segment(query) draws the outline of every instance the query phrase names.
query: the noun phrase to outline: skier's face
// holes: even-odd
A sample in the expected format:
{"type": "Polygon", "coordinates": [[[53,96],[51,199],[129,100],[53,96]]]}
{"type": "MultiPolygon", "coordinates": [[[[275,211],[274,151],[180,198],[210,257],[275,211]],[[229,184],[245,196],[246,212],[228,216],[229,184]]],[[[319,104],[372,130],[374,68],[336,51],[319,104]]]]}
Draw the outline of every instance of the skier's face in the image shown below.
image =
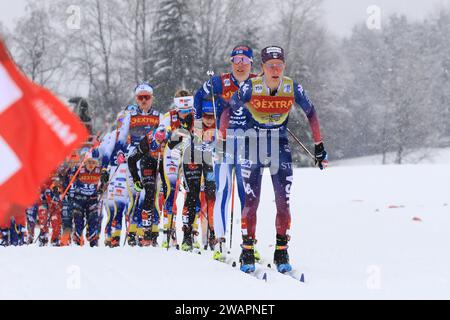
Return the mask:
{"type": "Polygon", "coordinates": [[[247,56],[242,55],[238,55],[232,58],[232,70],[233,74],[238,81],[241,82],[245,81],[249,78],[252,66],[251,62],[247,56]]]}
{"type": "Polygon", "coordinates": [[[285,68],[285,64],[282,60],[276,59],[271,59],[262,65],[264,73],[264,74],[269,82],[275,83],[279,83],[284,73],[285,68]]]}
{"type": "Polygon", "coordinates": [[[91,172],[92,171],[96,168],[97,164],[97,161],[92,159],[88,159],[86,162],[86,169],[91,172]]]}
{"type": "Polygon", "coordinates": [[[214,124],[215,123],[214,114],[203,114],[202,118],[204,126],[208,128],[211,128],[214,124]]]}
{"type": "Polygon", "coordinates": [[[140,92],[140,93],[136,95],[136,101],[141,110],[147,111],[151,108],[153,101],[153,94],[145,92],[140,92]]]}

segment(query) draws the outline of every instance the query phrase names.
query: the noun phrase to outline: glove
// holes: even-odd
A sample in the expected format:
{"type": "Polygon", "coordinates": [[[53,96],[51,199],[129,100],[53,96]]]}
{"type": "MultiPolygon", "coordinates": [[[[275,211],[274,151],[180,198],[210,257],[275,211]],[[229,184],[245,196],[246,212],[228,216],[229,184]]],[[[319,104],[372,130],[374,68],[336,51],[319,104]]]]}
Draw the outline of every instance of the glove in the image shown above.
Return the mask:
{"type": "Polygon", "coordinates": [[[328,155],[324,148],[323,142],[315,145],[315,164],[321,169],[319,170],[324,170],[324,169],[328,164],[328,155]]]}
{"type": "Polygon", "coordinates": [[[134,187],[137,192],[141,192],[143,189],[143,185],[141,181],[135,181],[134,183],[134,187]]]}
{"type": "Polygon", "coordinates": [[[103,170],[102,168],[101,175],[101,182],[104,186],[105,185],[109,182],[109,174],[108,170],[104,168],[103,170]]]}

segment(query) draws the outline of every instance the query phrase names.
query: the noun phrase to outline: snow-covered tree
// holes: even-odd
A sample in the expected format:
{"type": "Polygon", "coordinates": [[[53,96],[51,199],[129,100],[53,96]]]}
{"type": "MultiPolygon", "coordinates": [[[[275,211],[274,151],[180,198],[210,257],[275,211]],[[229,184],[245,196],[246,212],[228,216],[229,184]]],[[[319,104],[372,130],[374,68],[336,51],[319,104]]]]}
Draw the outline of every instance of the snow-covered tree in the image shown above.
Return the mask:
{"type": "Polygon", "coordinates": [[[57,81],[66,62],[67,54],[63,39],[59,35],[53,24],[52,26],[50,13],[45,6],[29,2],[26,9],[24,18],[19,20],[9,38],[10,49],[14,54],[14,59],[21,69],[36,83],[57,89],[58,85],[57,81]]]}
{"type": "Polygon", "coordinates": [[[199,47],[195,37],[195,30],[192,13],[189,6],[189,1],[183,0],[161,0],[158,9],[158,19],[156,23],[155,36],[155,48],[149,60],[153,65],[153,73],[150,79],[155,88],[155,97],[160,109],[165,110],[169,109],[173,99],[174,93],[179,89],[184,88],[192,91],[200,85],[199,76],[199,47]]]}

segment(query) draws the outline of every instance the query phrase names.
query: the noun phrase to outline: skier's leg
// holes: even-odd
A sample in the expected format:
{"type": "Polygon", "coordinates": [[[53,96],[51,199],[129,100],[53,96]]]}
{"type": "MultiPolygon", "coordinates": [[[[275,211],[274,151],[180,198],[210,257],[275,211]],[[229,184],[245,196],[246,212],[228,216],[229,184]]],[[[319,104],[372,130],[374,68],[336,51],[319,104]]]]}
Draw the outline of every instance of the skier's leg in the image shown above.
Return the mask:
{"type": "Polygon", "coordinates": [[[202,168],[203,167],[199,164],[190,163],[192,164],[183,164],[184,174],[188,189],[185,201],[185,207],[187,210],[187,215],[183,216],[183,229],[184,235],[182,247],[182,250],[189,251],[193,249],[193,237],[192,233],[193,229],[193,225],[196,216],[199,203],[199,197],[201,182],[202,168]]]}
{"type": "Polygon", "coordinates": [[[115,216],[111,225],[111,242],[109,243],[110,247],[114,248],[120,246],[120,239],[122,230],[123,218],[126,215],[128,208],[126,201],[123,199],[117,199],[116,197],[115,205],[117,210],[115,216]]]}
{"type": "Polygon", "coordinates": [[[82,197],[73,197],[74,200],[72,208],[73,208],[72,212],[74,221],[73,242],[77,245],[79,246],[83,246],[84,245],[84,241],[83,232],[85,225],[85,218],[84,220],[85,212],[85,202],[82,197]]]}
{"type": "Polygon", "coordinates": [[[61,244],[62,246],[66,246],[70,245],[71,241],[73,225],[72,205],[73,199],[73,198],[69,196],[66,196],[62,203],[63,203],[62,212],[62,225],[63,233],[61,239],[61,244]]]}
{"type": "Polygon", "coordinates": [[[44,202],[42,200],[39,204],[38,209],[38,223],[40,231],[39,236],[39,246],[43,246],[47,245],[48,241],[49,221],[49,210],[47,204],[44,202]]]}
{"type": "Polygon", "coordinates": [[[242,252],[240,258],[242,272],[251,272],[255,270],[255,240],[257,217],[257,210],[259,205],[261,189],[262,175],[262,166],[259,164],[255,164],[250,161],[242,164],[241,167],[245,193],[246,193],[245,206],[242,215],[242,236],[243,234],[242,252]]]}
{"type": "Polygon", "coordinates": [[[232,165],[225,163],[221,163],[215,165],[216,198],[214,208],[214,228],[217,238],[225,238],[227,230],[228,212],[228,206],[231,195],[231,179],[232,165]]]}
{"type": "Polygon", "coordinates": [[[127,204],[129,197],[129,192],[127,186],[127,175],[128,173],[126,164],[120,164],[118,170],[110,170],[115,173],[113,179],[108,189],[108,205],[107,209],[108,217],[108,222],[105,229],[107,241],[104,242],[111,247],[118,247],[120,244],[120,239],[122,228],[123,218],[127,211],[127,204]]]}
{"type": "MultiPolygon", "coordinates": [[[[113,179],[108,186],[106,199],[103,204],[106,210],[107,218],[107,222],[105,228],[105,245],[110,247],[112,239],[112,227],[114,220],[114,218],[117,212],[117,208],[115,198],[115,182],[116,178],[113,179]]],[[[111,167],[111,171],[110,175],[117,174],[116,166],[111,167]]],[[[111,175],[110,178],[111,180],[111,175]]]]}
{"type": "Polygon", "coordinates": [[[98,233],[98,221],[99,223],[98,214],[98,208],[99,204],[96,196],[87,201],[86,222],[87,228],[86,237],[91,247],[97,247],[98,245],[99,234],[98,233]]]}
{"type": "Polygon", "coordinates": [[[158,160],[150,156],[146,156],[141,159],[141,175],[143,184],[145,191],[145,196],[142,208],[142,225],[144,232],[141,242],[142,245],[147,246],[152,245],[152,241],[156,241],[156,239],[152,232],[159,233],[159,216],[155,207],[155,200],[157,185],[156,180],[157,178],[158,160]],[[158,229],[151,227],[155,224],[158,229]]]}
{"type": "Polygon", "coordinates": [[[18,213],[10,218],[9,232],[10,234],[10,245],[15,246],[22,246],[24,243],[24,236],[26,236],[26,231],[25,227],[26,219],[26,215],[25,210],[22,212],[18,213]]]}
{"type": "Polygon", "coordinates": [[[289,231],[291,223],[290,200],[290,193],[293,180],[292,157],[287,139],[280,139],[280,150],[279,165],[277,170],[272,170],[272,181],[275,193],[275,199],[277,208],[276,227],[277,232],[276,243],[276,248],[274,256],[274,262],[277,266],[278,270],[283,273],[292,270],[292,268],[289,263],[288,247],[289,235],[289,231]]]}
{"type": "Polygon", "coordinates": [[[16,222],[14,217],[13,216],[10,220],[9,230],[10,238],[10,245],[15,247],[18,246],[19,238],[19,233],[18,231],[16,222]]]}
{"type": "Polygon", "coordinates": [[[272,172],[272,181],[275,195],[275,199],[277,210],[276,222],[276,226],[277,234],[283,236],[287,235],[289,231],[291,222],[290,201],[290,193],[293,180],[292,158],[290,153],[283,152],[280,156],[280,164],[279,168],[276,172],[272,172]]]}
{"type": "Polygon", "coordinates": [[[34,242],[35,230],[36,223],[37,217],[37,205],[34,205],[34,206],[27,209],[27,232],[28,230],[27,244],[31,244],[34,242]]]}
{"type": "Polygon", "coordinates": [[[60,246],[61,235],[62,215],[62,208],[63,206],[61,201],[54,201],[51,205],[50,216],[51,214],[51,219],[50,223],[52,228],[52,231],[51,242],[53,246],[60,246]]]}
{"type": "Polygon", "coordinates": [[[4,225],[0,226],[0,246],[6,247],[9,246],[10,242],[9,241],[9,226],[6,226],[6,228],[4,225]]]}
{"type": "Polygon", "coordinates": [[[209,237],[208,242],[212,250],[217,242],[216,238],[214,226],[214,211],[216,195],[216,186],[214,172],[212,166],[207,164],[203,164],[203,174],[205,181],[205,197],[207,209],[207,214],[209,229],[209,237]]]}
{"type": "MultiPolygon", "coordinates": [[[[142,207],[145,191],[137,192],[134,187],[133,179],[129,170],[127,167],[127,187],[129,191],[130,199],[130,204],[128,212],[129,213],[128,220],[127,236],[129,245],[134,247],[137,243],[138,237],[138,231],[140,232],[139,236],[143,236],[141,225],[141,215],[142,207]]],[[[141,169],[141,160],[137,164],[139,172],[141,169]]]]}
{"type": "MultiPolygon", "coordinates": [[[[164,154],[163,163],[163,179],[167,188],[166,192],[166,196],[164,206],[164,228],[166,235],[170,232],[169,239],[173,233],[174,228],[175,224],[176,208],[175,202],[177,193],[178,195],[177,184],[179,176],[179,172],[180,158],[177,153],[174,153],[167,147],[164,154]]],[[[167,247],[169,244],[165,238],[163,245],[163,247],[167,247]]]]}
{"type": "Polygon", "coordinates": [[[242,231],[243,235],[253,239],[255,238],[257,218],[257,210],[259,205],[260,199],[262,177],[262,173],[263,167],[260,165],[249,162],[249,163],[241,165],[241,169],[243,180],[244,189],[246,194],[245,201],[245,205],[244,209],[242,213],[242,231]]]}
{"type": "Polygon", "coordinates": [[[241,164],[239,163],[238,162],[235,166],[235,170],[236,184],[240,201],[241,207],[241,214],[245,206],[246,193],[244,188],[244,184],[242,174],[241,164]]]}

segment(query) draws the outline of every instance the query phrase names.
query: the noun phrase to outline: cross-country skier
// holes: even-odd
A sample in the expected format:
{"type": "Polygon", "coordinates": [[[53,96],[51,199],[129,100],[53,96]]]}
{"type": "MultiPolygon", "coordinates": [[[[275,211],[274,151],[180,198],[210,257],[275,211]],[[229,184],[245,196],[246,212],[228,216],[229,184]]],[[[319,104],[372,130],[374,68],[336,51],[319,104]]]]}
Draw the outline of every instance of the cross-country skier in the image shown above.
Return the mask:
{"type": "Polygon", "coordinates": [[[26,209],[27,225],[27,244],[29,245],[33,244],[35,235],[35,229],[37,220],[38,212],[38,207],[37,203],[34,205],[26,209]]]}
{"type": "Polygon", "coordinates": [[[10,219],[10,224],[6,225],[0,227],[1,232],[0,237],[0,246],[21,246],[25,244],[27,235],[26,222],[25,214],[21,215],[18,215],[10,219]]]}
{"type": "Polygon", "coordinates": [[[213,164],[214,151],[216,139],[215,135],[216,129],[216,122],[214,112],[214,107],[212,101],[208,100],[204,100],[202,110],[202,120],[203,124],[201,140],[201,147],[203,163],[202,166],[202,174],[203,185],[201,185],[201,195],[199,199],[201,209],[203,208],[206,220],[207,226],[206,232],[208,244],[213,250],[217,242],[214,223],[214,212],[216,197],[216,184],[213,164]]]}
{"type": "MultiPolygon", "coordinates": [[[[72,207],[74,192],[72,186],[68,192],[62,200],[62,227],[61,246],[68,246],[72,243],[73,224],[73,220],[72,207]]],[[[80,150],[76,150],[71,154],[63,165],[60,171],[60,175],[62,182],[62,190],[66,190],[69,185],[70,181],[70,176],[72,172],[73,168],[79,166],[80,162],[80,150]]]]}
{"type": "MultiPolygon", "coordinates": [[[[211,100],[212,93],[214,93],[214,97],[217,121],[216,125],[219,129],[221,116],[224,109],[227,109],[229,101],[233,95],[245,81],[257,75],[251,74],[251,70],[253,63],[253,50],[247,46],[241,45],[236,47],[232,50],[230,59],[232,72],[223,74],[219,76],[213,76],[211,80],[206,82],[203,86],[197,93],[195,97],[196,119],[196,129],[201,131],[202,125],[201,119],[202,115],[202,108],[204,100],[211,100]]],[[[242,179],[238,163],[224,163],[219,161],[214,167],[216,186],[216,198],[214,210],[214,228],[216,236],[219,240],[218,247],[214,255],[214,259],[220,259],[226,253],[225,244],[225,238],[227,230],[228,212],[228,207],[230,200],[232,188],[232,173],[235,169],[235,173],[241,206],[242,210],[245,202],[245,193],[243,188],[242,179]]],[[[222,141],[217,142],[222,144],[222,141]]]]}
{"type": "MultiPolygon", "coordinates": [[[[125,116],[118,133],[116,145],[114,147],[115,150],[121,150],[127,155],[128,167],[130,167],[129,158],[135,154],[142,139],[149,133],[154,132],[161,122],[162,115],[152,107],[153,103],[154,93],[153,87],[147,83],[142,83],[135,88],[135,95],[136,105],[131,105],[126,108],[125,116]]],[[[148,214],[153,212],[154,207],[154,203],[150,204],[148,202],[150,198],[154,197],[154,190],[147,178],[143,178],[144,181],[138,180],[131,182],[134,186],[136,191],[133,196],[133,204],[134,206],[130,212],[130,219],[127,235],[129,245],[134,246],[139,243],[142,246],[147,246],[152,243],[156,244],[156,240],[159,234],[159,228],[157,225],[160,216],[148,214]],[[143,204],[149,207],[143,212],[143,204]]],[[[141,171],[146,176],[153,176],[154,159],[146,156],[137,164],[141,171]]],[[[103,160],[103,167],[102,180],[108,182],[110,175],[104,164],[109,164],[109,159],[103,160]]],[[[114,154],[112,149],[109,154],[114,154]]]]}
{"type": "MultiPolygon", "coordinates": [[[[84,246],[84,230],[86,227],[86,239],[89,243],[91,247],[97,247],[99,238],[98,227],[99,220],[98,217],[99,195],[99,190],[102,188],[100,178],[101,180],[101,168],[98,157],[98,150],[94,149],[91,153],[86,155],[86,160],[73,183],[73,196],[71,205],[74,222],[73,242],[79,246],[84,246]]],[[[75,174],[78,168],[74,167],[72,173],[75,174]]]]}
{"type": "Polygon", "coordinates": [[[285,273],[292,270],[289,260],[288,247],[291,216],[289,204],[291,187],[293,179],[292,158],[287,133],[288,120],[291,109],[297,105],[305,112],[310,124],[315,145],[315,156],[320,168],[327,161],[327,155],[322,140],[319,122],[315,108],[301,85],[289,78],[284,76],[285,66],[285,54],[282,48],[275,46],[264,48],[261,52],[263,76],[248,80],[233,97],[232,104],[235,109],[244,106],[249,112],[252,118],[246,126],[255,130],[255,138],[250,143],[257,143],[259,150],[268,151],[270,162],[260,158],[251,156],[247,157],[249,161],[245,161],[241,164],[246,194],[245,207],[242,214],[243,231],[243,238],[241,259],[241,270],[245,272],[251,272],[255,270],[255,253],[254,249],[257,213],[260,197],[263,168],[270,163],[270,168],[274,190],[277,210],[276,225],[276,248],[274,256],[274,260],[279,272],[285,273]]]}
{"type": "Polygon", "coordinates": [[[24,209],[24,212],[19,212],[8,220],[3,223],[5,224],[0,224],[0,246],[6,247],[11,245],[14,246],[21,246],[25,243],[27,235],[26,222],[26,214],[24,209]]]}
{"type": "Polygon", "coordinates": [[[194,225],[198,217],[201,207],[200,196],[203,178],[205,187],[205,197],[207,210],[207,216],[210,218],[209,235],[211,245],[215,244],[215,237],[213,220],[212,216],[215,198],[215,184],[213,166],[213,150],[215,146],[215,121],[212,103],[208,105],[203,101],[201,122],[202,120],[202,129],[199,131],[190,131],[188,137],[185,137],[189,142],[183,153],[183,173],[186,184],[186,195],[183,218],[183,236],[182,251],[192,251],[194,247],[199,249],[200,245],[195,241],[195,237],[198,236],[198,231],[194,229],[194,225]]]}
{"type": "Polygon", "coordinates": [[[122,230],[123,218],[128,213],[130,201],[132,194],[132,187],[128,182],[128,169],[124,152],[115,148],[119,132],[125,117],[125,110],[117,116],[117,129],[107,134],[102,141],[99,147],[99,151],[101,155],[102,163],[102,167],[106,167],[110,166],[109,172],[109,176],[104,176],[103,181],[107,190],[106,200],[102,200],[103,205],[99,208],[102,212],[105,206],[108,215],[108,219],[105,229],[105,245],[114,248],[120,246],[120,238],[122,230]],[[111,155],[109,150],[113,150],[111,155]]]}
{"type": "Polygon", "coordinates": [[[62,190],[62,186],[57,173],[53,174],[48,183],[44,186],[38,206],[38,223],[40,231],[39,234],[39,246],[43,247],[48,244],[49,230],[52,229],[51,239],[51,246],[60,246],[62,215],[62,202],[60,197],[62,190]]]}
{"type": "Polygon", "coordinates": [[[194,103],[194,98],[190,92],[186,90],[180,90],[176,92],[174,99],[174,109],[165,114],[158,131],[164,130],[166,136],[167,142],[164,147],[162,162],[165,185],[164,217],[164,231],[166,235],[162,246],[166,248],[171,244],[167,242],[167,238],[171,239],[171,242],[176,245],[176,234],[175,230],[176,220],[176,201],[178,194],[180,180],[183,178],[181,174],[181,155],[183,152],[183,145],[181,142],[182,138],[179,134],[181,130],[189,132],[193,130],[193,125],[194,111],[193,107],[194,103]]]}

